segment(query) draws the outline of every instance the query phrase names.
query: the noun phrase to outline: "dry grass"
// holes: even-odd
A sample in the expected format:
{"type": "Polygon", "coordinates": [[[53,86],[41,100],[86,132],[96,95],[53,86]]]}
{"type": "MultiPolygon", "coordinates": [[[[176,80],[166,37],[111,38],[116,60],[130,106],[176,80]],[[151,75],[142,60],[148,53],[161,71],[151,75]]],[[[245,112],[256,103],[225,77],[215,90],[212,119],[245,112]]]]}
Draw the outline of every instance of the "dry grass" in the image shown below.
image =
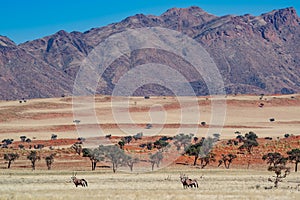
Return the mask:
{"type": "Polygon", "coordinates": [[[12,171],[8,170],[1,173],[0,178],[0,186],[1,199],[73,199],[77,198],[84,199],[173,199],[233,199],[266,200],[264,199],[296,200],[300,194],[300,190],[288,188],[297,186],[297,180],[299,183],[300,174],[294,173],[287,177],[285,181],[281,183],[278,189],[267,190],[263,188],[273,184],[266,181],[272,174],[266,171],[238,170],[221,170],[217,169],[209,170],[201,170],[182,167],[180,168],[166,168],[152,173],[136,174],[131,174],[119,172],[114,174],[110,171],[104,169],[93,172],[86,171],[78,172],[78,178],[85,178],[89,184],[88,188],[76,187],[70,181],[71,171],[12,171]],[[199,185],[199,189],[183,189],[179,179],[179,172],[187,174],[191,177],[198,179],[199,185]]]}

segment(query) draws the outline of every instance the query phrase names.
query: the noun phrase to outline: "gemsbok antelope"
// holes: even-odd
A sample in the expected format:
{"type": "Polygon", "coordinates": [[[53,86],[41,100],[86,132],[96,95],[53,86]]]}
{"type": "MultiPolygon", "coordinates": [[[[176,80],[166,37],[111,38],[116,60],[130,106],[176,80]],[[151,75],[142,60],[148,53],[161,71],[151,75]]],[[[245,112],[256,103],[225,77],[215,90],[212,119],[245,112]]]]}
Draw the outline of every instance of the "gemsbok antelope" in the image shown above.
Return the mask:
{"type": "Polygon", "coordinates": [[[76,187],[79,185],[81,185],[83,187],[88,187],[88,184],[86,180],[84,179],[77,179],[76,177],[77,173],[73,173],[73,176],[71,178],[76,187]]]}
{"type": "Polygon", "coordinates": [[[183,188],[185,189],[189,187],[193,188],[193,187],[197,188],[196,187],[198,188],[198,183],[196,179],[192,179],[188,178],[188,176],[183,175],[185,174],[180,174],[180,178],[182,185],[183,183],[183,188]]]}

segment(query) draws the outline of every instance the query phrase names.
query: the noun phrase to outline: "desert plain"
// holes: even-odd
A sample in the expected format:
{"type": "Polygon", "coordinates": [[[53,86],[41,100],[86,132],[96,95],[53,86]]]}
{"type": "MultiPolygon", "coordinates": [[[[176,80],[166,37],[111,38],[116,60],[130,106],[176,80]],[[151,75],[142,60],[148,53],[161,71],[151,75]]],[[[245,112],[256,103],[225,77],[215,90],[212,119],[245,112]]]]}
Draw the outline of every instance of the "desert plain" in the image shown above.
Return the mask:
{"type": "MultiPolygon", "coordinates": [[[[75,100],[71,97],[44,99],[30,99],[25,101],[0,101],[0,140],[9,138],[14,140],[15,145],[8,149],[1,149],[0,166],[0,199],[158,199],[300,199],[300,174],[292,171],[290,175],[281,183],[278,189],[264,189],[273,184],[266,180],[274,174],[267,171],[267,164],[261,161],[252,163],[249,169],[240,161],[233,164],[231,169],[219,168],[214,164],[204,169],[191,165],[185,157],[179,165],[174,162],[151,171],[136,171],[130,172],[120,170],[114,173],[108,168],[99,166],[95,171],[91,171],[89,159],[76,154],[69,147],[80,137],[86,138],[86,147],[112,142],[102,138],[108,135],[118,138],[143,132],[144,137],[173,136],[180,133],[193,134],[198,137],[205,137],[212,133],[220,133],[220,143],[236,137],[235,132],[247,133],[251,131],[255,132],[262,142],[264,137],[272,137],[274,142],[283,140],[282,144],[296,148],[300,148],[300,120],[299,116],[300,100],[300,95],[230,95],[222,97],[152,97],[123,97],[95,96],[92,103],[85,99],[75,100]],[[47,170],[44,159],[37,163],[37,169],[33,171],[30,166],[30,161],[26,159],[27,150],[19,150],[17,144],[20,144],[20,135],[32,139],[33,144],[44,143],[45,147],[41,152],[44,156],[54,150],[57,155],[51,170],[47,170]],[[180,172],[198,179],[199,188],[183,189],[179,179],[180,172]],[[2,158],[5,151],[19,151],[20,157],[12,164],[11,169],[6,169],[8,163],[2,158]],[[75,170],[79,177],[84,177],[89,183],[88,187],[75,187],[70,178],[75,170]],[[284,134],[295,135],[294,139],[284,140],[284,134]],[[53,134],[57,135],[57,140],[50,140],[53,134]]],[[[274,144],[274,149],[283,147],[274,144]]],[[[109,163],[102,164],[109,167],[109,163]]],[[[142,167],[148,167],[145,163],[142,167]]]]}

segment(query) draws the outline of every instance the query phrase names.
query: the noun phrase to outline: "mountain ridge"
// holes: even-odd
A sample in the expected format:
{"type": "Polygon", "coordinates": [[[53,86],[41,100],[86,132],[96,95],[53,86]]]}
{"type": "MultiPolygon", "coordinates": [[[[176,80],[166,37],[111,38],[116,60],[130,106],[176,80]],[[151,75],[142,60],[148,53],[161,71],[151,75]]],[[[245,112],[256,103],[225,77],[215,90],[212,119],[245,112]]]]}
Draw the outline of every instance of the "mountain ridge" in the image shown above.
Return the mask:
{"type": "MultiPolygon", "coordinates": [[[[300,21],[295,9],[291,7],[283,9],[276,10],[256,16],[246,14],[241,16],[229,15],[219,17],[208,13],[200,8],[193,6],[188,8],[171,8],[159,16],[138,14],[126,18],[120,22],[82,32],[74,31],[70,33],[62,30],[48,36],[17,45],[7,37],[0,36],[0,99],[9,99],[49,97],[56,97],[62,95],[71,95],[74,81],[81,63],[93,48],[110,36],[130,28],[155,27],[162,27],[182,32],[200,43],[213,58],[224,80],[226,92],[230,94],[237,93],[247,94],[262,93],[268,94],[275,93],[287,94],[300,92],[300,53],[299,48],[300,42],[300,21]],[[27,76],[21,75],[25,71],[27,76]]],[[[146,51],[147,56],[138,51],[117,60],[114,65],[108,68],[97,88],[97,93],[106,94],[111,94],[114,86],[121,77],[125,69],[129,70],[141,63],[154,62],[155,57],[160,58],[158,51],[146,51]]],[[[205,95],[209,94],[202,77],[194,78],[191,70],[185,70],[189,72],[184,74],[189,80],[197,95],[205,95]]],[[[148,85],[138,89],[135,95],[173,95],[168,89],[155,85],[148,85]]],[[[175,65],[171,58],[162,58],[161,62],[181,71],[190,67],[180,60],[176,60],[181,64],[182,69],[175,65]]]]}

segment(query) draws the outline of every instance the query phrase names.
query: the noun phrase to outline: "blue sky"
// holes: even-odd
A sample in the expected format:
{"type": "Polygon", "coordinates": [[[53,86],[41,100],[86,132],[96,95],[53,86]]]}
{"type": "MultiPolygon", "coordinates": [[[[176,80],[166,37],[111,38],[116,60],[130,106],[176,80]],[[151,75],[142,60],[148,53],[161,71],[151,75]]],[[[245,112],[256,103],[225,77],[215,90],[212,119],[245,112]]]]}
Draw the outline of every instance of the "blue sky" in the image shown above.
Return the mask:
{"type": "Polygon", "coordinates": [[[240,15],[250,13],[248,14],[257,15],[277,9],[294,6],[299,14],[300,12],[300,0],[108,0],[104,1],[88,0],[51,0],[47,1],[39,0],[0,0],[1,9],[0,14],[0,34],[8,37],[17,43],[23,42],[52,34],[60,30],[65,30],[69,32],[74,31],[85,31],[95,27],[100,27],[111,23],[120,21],[125,18],[138,13],[159,15],[168,9],[174,7],[180,7],[198,6],[210,13],[219,16],[230,14],[240,15]]]}

